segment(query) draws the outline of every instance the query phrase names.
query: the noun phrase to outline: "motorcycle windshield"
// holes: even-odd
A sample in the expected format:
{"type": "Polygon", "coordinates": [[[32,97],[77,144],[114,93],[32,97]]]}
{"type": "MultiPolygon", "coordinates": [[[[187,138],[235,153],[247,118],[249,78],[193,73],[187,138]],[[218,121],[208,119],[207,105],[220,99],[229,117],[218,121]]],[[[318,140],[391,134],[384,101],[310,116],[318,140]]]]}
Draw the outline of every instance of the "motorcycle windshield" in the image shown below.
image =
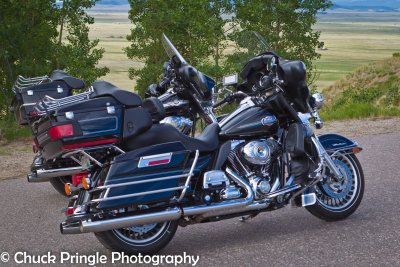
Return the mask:
{"type": "Polygon", "coordinates": [[[264,37],[260,33],[253,31],[242,31],[231,34],[230,38],[233,42],[235,44],[233,49],[233,53],[229,53],[228,58],[228,62],[236,64],[239,68],[245,64],[251,59],[265,52],[270,51],[270,47],[268,43],[264,37]]]}
{"type": "Polygon", "coordinates": [[[186,60],[183,57],[175,47],[165,34],[163,34],[162,37],[162,44],[165,50],[165,51],[171,60],[172,60],[175,58],[182,64],[187,64],[186,60]]]}

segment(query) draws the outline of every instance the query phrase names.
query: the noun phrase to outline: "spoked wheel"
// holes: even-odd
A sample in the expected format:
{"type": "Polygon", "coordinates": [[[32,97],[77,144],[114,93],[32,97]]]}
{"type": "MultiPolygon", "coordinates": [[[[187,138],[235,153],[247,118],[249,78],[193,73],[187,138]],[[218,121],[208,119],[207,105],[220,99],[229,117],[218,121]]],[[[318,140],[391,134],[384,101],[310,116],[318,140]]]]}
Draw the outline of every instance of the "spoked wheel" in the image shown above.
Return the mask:
{"type": "Polygon", "coordinates": [[[316,204],[305,208],[315,216],[321,219],[329,221],[341,220],[351,215],[358,207],[362,200],[365,186],[364,181],[364,175],[360,163],[354,154],[343,154],[337,153],[332,159],[343,176],[343,180],[339,182],[335,181],[333,175],[327,167],[324,171],[324,179],[314,187],[317,198],[316,204]]]}
{"type": "Polygon", "coordinates": [[[152,254],[156,253],[166,246],[174,236],[178,226],[178,221],[170,221],[166,222],[151,224],[137,226],[96,233],[94,234],[100,242],[107,248],[112,251],[120,251],[131,255],[140,253],[145,254],[152,254]]]}
{"type": "MultiPolygon", "coordinates": [[[[152,254],[156,253],[166,246],[172,239],[178,227],[178,221],[167,221],[165,222],[135,226],[96,233],[94,234],[100,242],[107,248],[112,251],[120,251],[131,255],[140,253],[145,254],[152,254]]],[[[148,205],[140,205],[137,209],[148,209],[148,205]]]]}
{"type": "Polygon", "coordinates": [[[56,190],[56,191],[60,193],[61,195],[66,196],[65,189],[65,185],[66,183],[70,183],[72,182],[71,178],[72,180],[71,176],[62,176],[64,177],[59,177],[50,179],[50,183],[56,190]]]}

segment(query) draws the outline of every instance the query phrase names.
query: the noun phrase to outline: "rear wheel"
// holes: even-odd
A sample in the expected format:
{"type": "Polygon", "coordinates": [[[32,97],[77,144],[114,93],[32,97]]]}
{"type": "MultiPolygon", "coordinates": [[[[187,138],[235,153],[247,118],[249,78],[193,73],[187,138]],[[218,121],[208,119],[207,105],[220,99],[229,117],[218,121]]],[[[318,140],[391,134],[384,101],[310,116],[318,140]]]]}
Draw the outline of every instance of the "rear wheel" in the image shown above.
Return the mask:
{"type": "Polygon", "coordinates": [[[61,195],[66,196],[65,191],[65,184],[67,183],[71,183],[71,176],[65,176],[61,177],[58,177],[50,179],[50,183],[56,190],[56,191],[60,193],[61,195]]]}
{"type": "Polygon", "coordinates": [[[325,170],[325,179],[315,186],[315,191],[317,198],[316,205],[308,206],[306,208],[310,213],[319,218],[328,221],[332,221],[344,219],[346,218],[356,211],[362,200],[365,186],[364,181],[364,175],[360,163],[354,154],[342,154],[338,153],[332,158],[337,167],[344,177],[343,181],[337,182],[333,179],[333,175],[327,167],[325,170]]]}
{"type": "Polygon", "coordinates": [[[108,249],[112,251],[120,251],[132,255],[140,253],[143,254],[152,254],[156,253],[166,246],[172,239],[178,227],[178,221],[169,221],[167,222],[149,224],[112,230],[103,232],[95,233],[95,235],[100,242],[108,249]]]}

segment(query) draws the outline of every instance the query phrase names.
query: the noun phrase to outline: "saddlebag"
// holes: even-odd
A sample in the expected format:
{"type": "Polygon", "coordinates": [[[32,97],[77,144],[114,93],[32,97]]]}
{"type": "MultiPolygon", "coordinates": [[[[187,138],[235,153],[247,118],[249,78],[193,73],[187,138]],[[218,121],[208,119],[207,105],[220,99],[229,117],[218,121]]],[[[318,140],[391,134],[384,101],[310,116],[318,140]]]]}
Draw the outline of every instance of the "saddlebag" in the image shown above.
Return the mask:
{"type": "MultiPolygon", "coordinates": [[[[99,196],[97,200],[99,209],[115,209],[115,208],[132,206],[140,204],[163,203],[167,204],[173,201],[177,201],[184,188],[185,183],[189,176],[191,167],[194,166],[193,177],[203,170],[211,163],[211,156],[199,157],[197,162],[194,161],[193,153],[185,148],[183,144],[179,142],[171,142],[142,148],[117,156],[112,163],[104,182],[103,191],[99,196]]],[[[187,194],[191,190],[187,188],[187,194]]],[[[193,178],[192,183],[197,181],[193,178]]]]}

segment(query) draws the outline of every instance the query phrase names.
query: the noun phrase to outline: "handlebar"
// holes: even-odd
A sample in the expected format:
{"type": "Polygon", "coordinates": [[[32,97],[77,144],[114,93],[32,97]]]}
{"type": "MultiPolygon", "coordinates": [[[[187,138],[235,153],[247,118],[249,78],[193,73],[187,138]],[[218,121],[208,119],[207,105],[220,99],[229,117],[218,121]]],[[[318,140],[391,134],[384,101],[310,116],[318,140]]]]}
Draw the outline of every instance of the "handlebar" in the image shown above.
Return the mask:
{"type": "Polygon", "coordinates": [[[213,105],[213,108],[216,108],[221,106],[226,103],[230,103],[237,99],[243,99],[247,97],[248,95],[246,93],[239,91],[239,92],[227,94],[223,99],[217,102],[213,105]]]}

